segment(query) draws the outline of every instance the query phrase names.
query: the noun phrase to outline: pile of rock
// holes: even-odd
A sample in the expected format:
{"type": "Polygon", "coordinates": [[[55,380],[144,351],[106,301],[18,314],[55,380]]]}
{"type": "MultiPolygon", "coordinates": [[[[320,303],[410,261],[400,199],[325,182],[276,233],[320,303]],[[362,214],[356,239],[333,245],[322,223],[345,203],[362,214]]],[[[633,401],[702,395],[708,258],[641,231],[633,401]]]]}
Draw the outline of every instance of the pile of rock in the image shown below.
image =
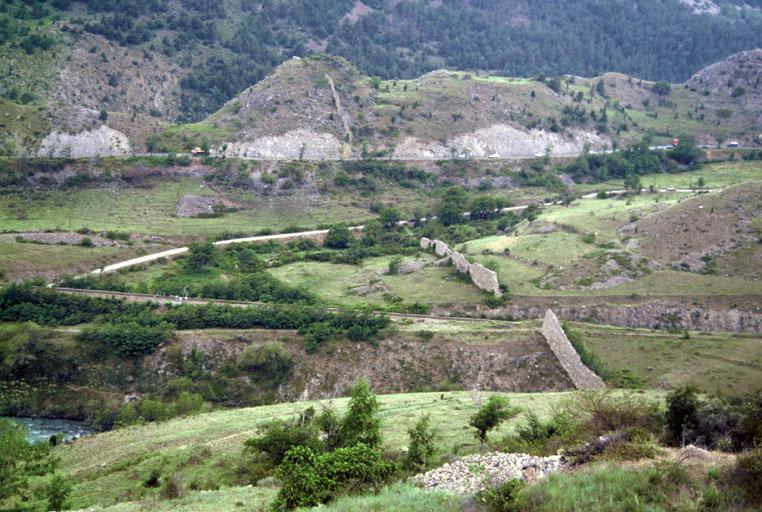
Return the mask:
{"type": "Polygon", "coordinates": [[[538,457],[525,454],[497,453],[471,455],[440,467],[429,472],[414,476],[411,480],[426,489],[443,491],[468,496],[473,495],[482,490],[498,486],[512,479],[519,479],[531,482],[563,469],[565,465],[560,456],[538,457]]]}

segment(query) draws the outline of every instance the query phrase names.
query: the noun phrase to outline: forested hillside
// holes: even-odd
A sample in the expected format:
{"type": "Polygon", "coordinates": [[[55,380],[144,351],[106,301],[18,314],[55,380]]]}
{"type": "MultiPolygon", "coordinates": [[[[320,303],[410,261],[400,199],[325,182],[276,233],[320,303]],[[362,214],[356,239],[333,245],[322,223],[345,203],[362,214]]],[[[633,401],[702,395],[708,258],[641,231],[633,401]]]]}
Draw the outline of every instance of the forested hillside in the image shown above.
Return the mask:
{"type": "Polygon", "coordinates": [[[412,78],[437,68],[479,69],[510,76],[574,74],[592,76],[608,71],[619,71],[647,79],[681,82],[706,65],[738,51],[762,46],[762,17],[759,0],[709,3],[717,8],[703,13],[677,0],[602,1],[598,0],[551,0],[540,2],[521,0],[364,0],[223,0],[177,0],[170,2],[155,0],[7,0],[0,3],[0,95],[14,102],[41,104],[54,99],[69,105],[125,112],[122,98],[136,95],[136,90],[150,100],[161,88],[161,100],[135,106],[135,112],[166,119],[200,120],[288,58],[322,52],[346,57],[368,75],[386,78],[412,78]],[[160,74],[172,65],[176,82],[167,84],[160,74]],[[137,82],[135,75],[155,69],[157,73],[137,82]],[[80,80],[84,77],[105,77],[103,82],[80,80]],[[129,73],[114,64],[135,66],[129,73]]]}

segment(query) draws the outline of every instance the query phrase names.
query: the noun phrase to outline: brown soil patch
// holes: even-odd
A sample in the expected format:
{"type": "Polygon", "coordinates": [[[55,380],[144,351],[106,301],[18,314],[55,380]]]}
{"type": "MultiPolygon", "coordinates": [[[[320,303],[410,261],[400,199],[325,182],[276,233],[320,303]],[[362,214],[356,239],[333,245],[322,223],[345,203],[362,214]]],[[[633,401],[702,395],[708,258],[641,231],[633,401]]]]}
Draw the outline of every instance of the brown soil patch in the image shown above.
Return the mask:
{"type": "Polygon", "coordinates": [[[704,195],[685,201],[678,205],[638,221],[635,236],[639,239],[643,253],[666,265],[693,271],[701,271],[705,266],[704,258],[718,256],[727,252],[756,242],[751,225],[752,218],[762,215],[762,183],[752,183],[731,188],[717,194],[704,195]]]}
{"type": "MultiPolygon", "coordinates": [[[[528,392],[570,390],[573,386],[541,335],[532,332],[508,334],[490,331],[490,341],[482,343],[465,343],[449,335],[436,335],[430,340],[424,340],[411,333],[399,334],[374,345],[364,342],[334,341],[320,347],[315,354],[306,354],[304,339],[293,331],[248,330],[244,331],[213,331],[178,332],[175,342],[187,353],[194,345],[205,354],[208,370],[213,371],[227,361],[235,360],[248,344],[279,343],[294,357],[294,367],[289,378],[278,389],[278,401],[340,397],[360,378],[368,379],[375,391],[382,394],[447,389],[476,389],[489,391],[528,392]]],[[[162,373],[167,367],[164,349],[152,356],[150,366],[162,373]]]]}

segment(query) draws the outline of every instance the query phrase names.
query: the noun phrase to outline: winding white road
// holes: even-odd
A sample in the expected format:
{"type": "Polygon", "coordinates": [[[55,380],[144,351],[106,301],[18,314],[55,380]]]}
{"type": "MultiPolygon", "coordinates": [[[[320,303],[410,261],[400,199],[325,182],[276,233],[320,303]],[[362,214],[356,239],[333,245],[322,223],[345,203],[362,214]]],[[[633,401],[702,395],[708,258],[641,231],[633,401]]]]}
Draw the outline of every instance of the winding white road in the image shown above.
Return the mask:
{"type": "MultiPolygon", "coordinates": [[[[93,270],[88,274],[93,275],[113,272],[133,266],[153,262],[163,258],[169,258],[184,254],[189,251],[189,247],[180,247],[127,260],[109,265],[93,270]]],[[[328,234],[328,229],[300,232],[258,236],[233,239],[214,242],[215,246],[223,246],[240,243],[262,243],[270,241],[281,241],[324,236],[328,234]]],[[[501,212],[505,213],[523,211],[528,205],[503,208],[501,212]]],[[[688,193],[696,191],[689,189],[659,189],[658,192],[673,192],[688,193]]],[[[582,195],[581,199],[593,199],[597,197],[597,192],[582,195]]],[[[625,193],[625,190],[611,190],[606,192],[611,195],[619,195],[625,193]]],[[[348,228],[354,232],[361,232],[365,227],[361,225],[348,228]]],[[[544,207],[563,204],[559,201],[554,203],[542,203],[544,207]]],[[[405,225],[409,221],[400,221],[399,225],[405,225]]],[[[470,216],[470,212],[464,212],[464,217],[470,216]]],[[[420,219],[424,222],[435,219],[433,216],[432,219],[420,219]]],[[[76,277],[83,277],[87,274],[76,277]]]]}

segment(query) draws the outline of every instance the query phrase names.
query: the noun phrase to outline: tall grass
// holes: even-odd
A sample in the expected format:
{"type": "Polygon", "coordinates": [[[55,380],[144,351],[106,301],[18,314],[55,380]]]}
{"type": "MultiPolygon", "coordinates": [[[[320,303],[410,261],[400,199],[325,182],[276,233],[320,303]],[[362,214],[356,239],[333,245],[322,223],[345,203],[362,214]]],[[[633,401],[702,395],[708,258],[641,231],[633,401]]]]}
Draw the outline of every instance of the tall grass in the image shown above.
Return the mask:
{"type": "Polygon", "coordinates": [[[400,512],[459,512],[464,509],[465,501],[463,497],[445,493],[425,491],[410,484],[399,482],[384,488],[378,495],[356,496],[349,496],[341,498],[327,505],[314,510],[319,510],[325,512],[366,512],[386,510],[400,512]]]}

